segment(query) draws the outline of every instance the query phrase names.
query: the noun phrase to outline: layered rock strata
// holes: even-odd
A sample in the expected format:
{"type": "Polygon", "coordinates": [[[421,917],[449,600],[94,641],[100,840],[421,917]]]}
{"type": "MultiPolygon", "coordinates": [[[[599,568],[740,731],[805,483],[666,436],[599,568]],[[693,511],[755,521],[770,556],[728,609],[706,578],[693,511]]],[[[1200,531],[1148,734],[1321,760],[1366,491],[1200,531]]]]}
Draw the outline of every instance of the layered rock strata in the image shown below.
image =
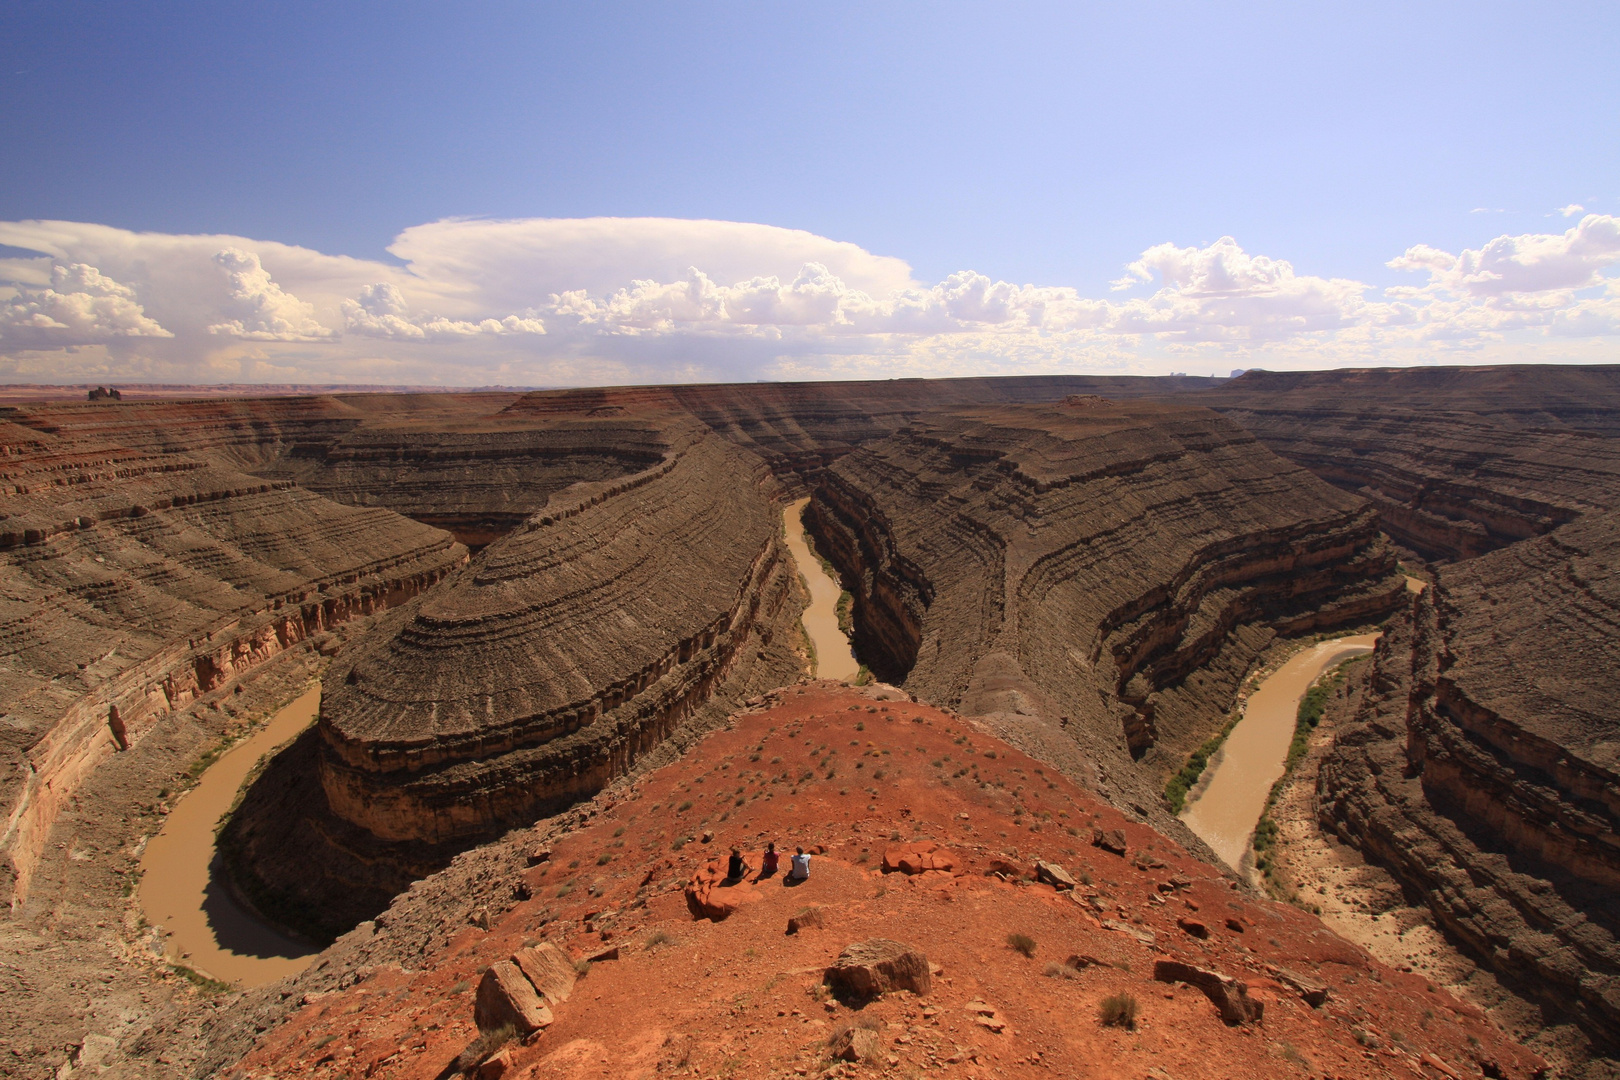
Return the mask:
{"type": "Polygon", "coordinates": [[[1072,394],[1098,394],[1120,399],[1207,391],[1217,380],[1192,377],[1076,376],[1029,376],[1004,378],[900,379],[869,381],[732,384],[541,391],[528,395],[505,408],[505,415],[546,418],[584,415],[600,419],[633,415],[649,407],[676,409],[695,418],[723,437],[760,455],[770,464],[778,479],[795,491],[820,468],[862,444],[886,437],[920,415],[944,409],[1006,403],[1053,402],[1072,394]]]}
{"type": "Polygon", "coordinates": [[[1427,904],[1452,939],[1526,995],[1571,1015],[1611,1054],[1620,1048],[1620,910],[1613,899],[1620,875],[1620,754],[1613,692],[1620,670],[1620,513],[1594,513],[1550,534],[1441,571],[1437,585],[1419,597],[1381,642],[1357,723],[1342,731],[1318,778],[1322,824],[1390,870],[1427,904]]]}
{"type": "Polygon", "coordinates": [[[431,596],[409,609],[330,680],[317,731],[299,751],[304,767],[273,768],[258,782],[224,839],[237,880],[259,906],[325,935],[371,913],[417,876],[466,845],[591,795],[700,713],[729,706],[740,695],[795,679],[801,670],[791,634],[800,603],[780,533],[774,481],[761,461],[688,422],[668,428],[669,442],[658,465],[615,481],[573,485],[431,596]],[[320,786],[314,789],[304,768],[317,768],[320,786]]]}
{"type": "Polygon", "coordinates": [[[1430,559],[1466,559],[1549,531],[1595,509],[1620,506],[1620,390],[1620,368],[1524,368],[1382,370],[1299,373],[1252,372],[1195,398],[1251,431],[1275,451],[1335,485],[1365,497],[1378,508],[1382,528],[1399,543],[1430,559]]]}
{"type": "Polygon", "coordinates": [[[5,711],[0,744],[0,895],[18,904],[58,811],[99,761],[138,742],[160,716],[250,672],[265,660],[347,620],[401,604],[425,590],[465,559],[465,550],[445,534],[384,510],[343,507],[294,486],[252,477],[171,446],[160,448],[17,413],[0,426],[0,689],[5,711]]]}
{"type": "Polygon", "coordinates": [[[1369,507],[1270,453],[1243,430],[1207,410],[1078,398],[1056,407],[1010,407],[933,416],[838,460],[819,480],[807,520],[854,595],[855,651],[878,674],[927,699],[992,718],[1008,731],[1064,728],[1084,748],[1099,785],[1151,807],[1159,775],[1177,766],[1227,710],[1245,671],[1272,636],[1378,619],[1400,601],[1401,583],[1369,507]]]}

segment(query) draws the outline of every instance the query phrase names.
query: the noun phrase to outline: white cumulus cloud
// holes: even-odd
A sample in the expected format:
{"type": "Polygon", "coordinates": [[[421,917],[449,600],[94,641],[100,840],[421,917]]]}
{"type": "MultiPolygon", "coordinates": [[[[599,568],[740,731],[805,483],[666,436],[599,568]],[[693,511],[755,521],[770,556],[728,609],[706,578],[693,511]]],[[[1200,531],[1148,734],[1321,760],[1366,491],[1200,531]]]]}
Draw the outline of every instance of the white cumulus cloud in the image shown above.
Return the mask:
{"type": "Polygon", "coordinates": [[[27,348],[56,348],[103,342],[119,338],[173,338],[173,334],[146,314],[133,289],[101,273],[96,267],[81,263],[52,266],[49,288],[18,288],[16,298],[0,303],[0,343],[15,344],[27,348]]]}
{"type": "Polygon", "coordinates": [[[862,375],[1085,370],[1211,370],[1256,366],[1432,362],[1437,359],[1603,359],[1620,332],[1620,219],[1588,213],[1564,233],[1505,235],[1457,253],[1417,242],[1388,264],[1421,275],[1417,284],[1380,288],[1350,278],[1319,275],[1275,252],[1250,252],[1229,236],[1204,245],[1154,244],[1126,263],[1113,292],[1008,281],[965,268],[932,283],[918,280],[905,261],[803,231],[739,222],[612,218],[437,222],[406,229],[389,249],[399,263],[359,259],[246,237],[139,233],[85,222],[0,222],[0,244],[23,250],[0,259],[0,378],[108,377],[121,370],[180,381],[232,378],[324,382],[565,384],[862,375]]]}
{"type": "Polygon", "coordinates": [[[461,338],[483,334],[546,334],[543,320],[530,316],[509,315],[501,319],[485,318],[477,321],[455,320],[433,315],[411,316],[408,305],[398,287],[386,281],[363,287],[358,297],[344,300],[342,306],[346,331],[372,337],[402,340],[427,340],[445,338],[461,338]]]}
{"type": "Polygon", "coordinates": [[[1466,249],[1456,256],[1426,245],[1416,245],[1388,263],[1391,268],[1428,271],[1432,284],[1454,294],[1478,297],[1502,297],[1510,294],[1576,290],[1600,284],[1599,272],[1620,260],[1620,217],[1591,214],[1563,234],[1528,234],[1498,237],[1479,249],[1466,249]]]}
{"type": "Polygon", "coordinates": [[[232,247],[221,250],[214,255],[214,261],[226,272],[231,309],[238,317],[210,325],[209,332],[258,341],[319,341],[336,337],[336,332],[325,327],[315,317],[314,306],[283,290],[263,267],[257,254],[232,247]]]}

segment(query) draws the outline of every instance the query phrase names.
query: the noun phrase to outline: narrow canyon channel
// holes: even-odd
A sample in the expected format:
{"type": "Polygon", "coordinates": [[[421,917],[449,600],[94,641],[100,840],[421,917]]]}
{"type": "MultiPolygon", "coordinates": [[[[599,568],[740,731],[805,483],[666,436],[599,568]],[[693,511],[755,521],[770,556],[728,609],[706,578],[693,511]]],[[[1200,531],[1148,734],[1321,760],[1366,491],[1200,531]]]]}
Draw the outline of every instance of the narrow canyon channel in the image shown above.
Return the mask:
{"type": "Polygon", "coordinates": [[[243,987],[264,985],[305,968],[318,950],[275,932],[241,907],[221,882],[215,847],[215,830],[232,805],[247,776],[261,759],[302,732],[317,716],[321,692],[318,684],[279,711],[259,732],[226,752],[204,772],[198,784],[177,802],[160,832],[147,843],[141,861],[140,902],[148,922],[162,928],[165,957],[217,980],[243,987]]]}
{"type": "Polygon", "coordinates": [[[1234,727],[1209,767],[1209,778],[1202,792],[1180,817],[1229,866],[1240,872],[1272,786],[1283,774],[1288,749],[1293,738],[1300,701],[1311,685],[1333,666],[1346,659],[1371,652],[1379,635],[1367,634],[1322,641],[1294,655],[1263,682],[1249,699],[1242,719],[1234,727]]]}
{"type": "Polygon", "coordinates": [[[826,573],[820,561],[811,550],[802,524],[802,514],[809,501],[807,497],[789,504],[783,513],[789,549],[810,591],[811,601],[803,616],[803,622],[815,651],[815,677],[852,681],[858,676],[859,668],[847,637],[839,627],[836,608],[842,590],[840,584],[826,573]]]}

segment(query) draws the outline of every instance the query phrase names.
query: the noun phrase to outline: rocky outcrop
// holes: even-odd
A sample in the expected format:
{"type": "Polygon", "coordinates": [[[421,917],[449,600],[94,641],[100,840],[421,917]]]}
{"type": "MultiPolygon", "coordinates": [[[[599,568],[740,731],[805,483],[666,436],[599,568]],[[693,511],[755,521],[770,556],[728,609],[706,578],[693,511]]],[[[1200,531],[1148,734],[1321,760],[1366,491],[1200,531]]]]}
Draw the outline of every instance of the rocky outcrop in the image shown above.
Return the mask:
{"type": "Polygon", "coordinates": [[[800,608],[780,534],[773,480],[760,460],[686,421],[671,425],[659,464],[616,481],[573,485],[431,596],[411,607],[330,679],[315,742],[301,752],[318,760],[319,789],[292,763],[265,771],[222,841],[232,873],[255,903],[308,932],[329,936],[375,911],[431,864],[478,840],[589,797],[685,725],[707,723],[746,696],[799,676],[791,633],[800,608]]]}
{"type": "Polygon", "coordinates": [[[994,717],[1003,732],[1059,731],[1089,756],[1079,772],[1096,776],[1105,792],[1135,774],[1121,795],[1150,807],[1160,773],[1178,766],[1228,708],[1248,664],[1274,635],[1377,619],[1399,604],[1403,589],[1369,508],[1268,452],[1242,429],[1203,409],[1105,402],[1093,397],[1054,407],[1025,406],[934,415],[840,459],[819,480],[805,520],[854,595],[855,653],[879,677],[971,715],[994,717]]]}
{"type": "Polygon", "coordinates": [[[1422,896],[1449,937],[1523,993],[1571,1015],[1610,1053],[1620,1046],[1620,911],[1613,900],[1620,877],[1620,756],[1616,753],[1613,689],[1620,671],[1620,514],[1601,511],[1543,537],[1443,570],[1436,587],[1420,596],[1380,643],[1358,722],[1342,730],[1319,776],[1322,823],[1395,874],[1415,895],[1422,896]]]}
{"type": "Polygon", "coordinates": [[[0,427],[0,689],[6,715],[0,733],[0,893],[13,905],[21,901],[56,814],[100,761],[139,742],[162,715],[248,675],[265,661],[360,615],[371,615],[411,600],[463,562],[467,553],[447,535],[384,510],[344,507],[284,482],[269,482],[220,465],[171,438],[153,440],[136,425],[125,432],[116,415],[142,406],[100,403],[12,410],[0,427]]]}

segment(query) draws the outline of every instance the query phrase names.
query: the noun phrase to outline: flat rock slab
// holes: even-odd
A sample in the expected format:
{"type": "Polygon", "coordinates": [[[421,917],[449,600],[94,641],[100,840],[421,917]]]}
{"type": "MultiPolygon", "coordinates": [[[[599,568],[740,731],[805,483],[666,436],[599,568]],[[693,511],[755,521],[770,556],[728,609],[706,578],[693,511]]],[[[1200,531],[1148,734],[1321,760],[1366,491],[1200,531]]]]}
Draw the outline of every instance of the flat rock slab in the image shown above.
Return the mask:
{"type": "Polygon", "coordinates": [[[511,958],[548,1005],[557,1005],[567,1000],[571,994],[577,975],[574,965],[567,955],[553,943],[545,942],[538,945],[519,950],[511,958]]]}
{"type": "Polygon", "coordinates": [[[1215,1004],[1223,1020],[1229,1024],[1259,1023],[1263,1015],[1263,1003],[1248,996],[1247,984],[1220,973],[1177,961],[1160,960],[1155,962],[1153,979],[1163,982],[1183,982],[1198,988],[1215,1004]]]}
{"type": "Polygon", "coordinates": [[[726,876],[724,867],[718,862],[710,862],[707,866],[697,871],[684,891],[686,900],[694,919],[708,919],[715,922],[723,921],[745,904],[763,900],[765,896],[754,886],[746,883],[726,884],[729,880],[726,876]]]}
{"type": "Polygon", "coordinates": [[[1060,890],[1073,890],[1077,884],[1076,880],[1059,864],[1045,861],[1037,861],[1035,865],[1036,879],[1060,890]]]}

